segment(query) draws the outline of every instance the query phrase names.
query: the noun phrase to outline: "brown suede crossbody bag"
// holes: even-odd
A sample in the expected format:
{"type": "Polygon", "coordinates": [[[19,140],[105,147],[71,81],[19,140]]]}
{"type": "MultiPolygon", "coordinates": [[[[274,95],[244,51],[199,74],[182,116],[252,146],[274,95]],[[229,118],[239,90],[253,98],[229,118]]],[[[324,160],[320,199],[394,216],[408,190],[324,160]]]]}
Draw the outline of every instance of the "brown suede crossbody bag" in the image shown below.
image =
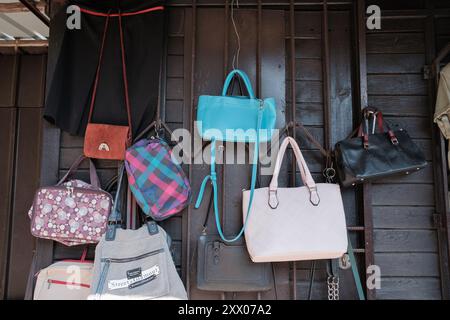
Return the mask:
{"type": "Polygon", "coordinates": [[[110,14],[107,15],[102,40],[97,70],[92,92],[88,122],[85,133],[84,144],[84,155],[90,158],[114,160],[123,160],[125,156],[125,151],[131,144],[132,136],[131,112],[128,91],[128,87],[126,71],[125,56],[122,25],[121,13],[118,16],[119,21],[120,43],[121,50],[122,68],[125,97],[125,103],[127,111],[128,122],[128,126],[96,123],[92,123],[92,118],[99,79],[107,31],[109,22],[110,14]]]}

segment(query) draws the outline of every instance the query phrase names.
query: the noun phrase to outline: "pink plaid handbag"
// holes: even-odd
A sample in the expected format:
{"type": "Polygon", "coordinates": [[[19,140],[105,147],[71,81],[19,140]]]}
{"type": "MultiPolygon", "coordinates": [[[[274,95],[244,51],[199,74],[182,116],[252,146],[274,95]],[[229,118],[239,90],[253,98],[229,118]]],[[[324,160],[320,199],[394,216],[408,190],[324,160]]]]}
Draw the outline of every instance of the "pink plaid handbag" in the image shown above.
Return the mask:
{"type": "Polygon", "coordinates": [[[66,174],[55,186],[43,187],[39,188],[36,193],[34,199],[33,204],[29,211],[29,216],[31,220],[31,232],[33,236],[57,241],[65,245],[69,246],[92,243],[97,243],[105,232],[107,227],[108,217],[112,207],[112,198],[110,194],[100,189],[98,177],[93,163],[89,158],[90,166],[90,174],[91,184],[78,180],[67,180],[76,170],[83,160],[88,159],[81,155],[75,162],[66,174]]]}
{"type": "Polygon", "coordinates": [[[127,171],[129,186],[137,202],[145,214],[155,220],[160,221],[166,219],[182,210],[189,204],[191,197],[191,190],[189,182],[181,167],[172,157],[172,151],[166,142],[159,138],[154,138],[150,139],[142,139],[126,150],[125,158],[125,166],[127,171]]]}

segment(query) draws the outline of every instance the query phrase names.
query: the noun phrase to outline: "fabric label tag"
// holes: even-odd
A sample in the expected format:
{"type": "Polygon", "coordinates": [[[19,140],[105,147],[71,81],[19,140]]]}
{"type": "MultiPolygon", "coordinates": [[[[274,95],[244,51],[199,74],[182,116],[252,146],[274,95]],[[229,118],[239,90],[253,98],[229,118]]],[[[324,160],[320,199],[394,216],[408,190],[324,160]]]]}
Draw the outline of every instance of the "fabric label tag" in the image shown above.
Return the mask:
{"type": "Polygon", "coordinates": [[[140,281],[145,280],[153,276],[156,276],[160,274],[160,269],[158,265],[156,265],[148,269],[144,270],[143,269],[141,276],[133,278],[130,279],[126,278],[115,280],[109,280],[108,283],[108,289],[111,290],[115,290],[129,287],[132,284],[140,281]]]}

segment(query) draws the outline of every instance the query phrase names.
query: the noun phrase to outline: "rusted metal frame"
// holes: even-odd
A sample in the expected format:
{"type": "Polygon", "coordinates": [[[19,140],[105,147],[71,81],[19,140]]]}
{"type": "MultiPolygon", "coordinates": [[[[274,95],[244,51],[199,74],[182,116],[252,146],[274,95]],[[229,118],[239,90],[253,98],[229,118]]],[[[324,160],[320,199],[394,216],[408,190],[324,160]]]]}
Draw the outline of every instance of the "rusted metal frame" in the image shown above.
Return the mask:
{"type": "MultiPolygon", "coordinates": [[[[321,8],[323,4],[323,1],[319,2],[294,2],[294,7],[298,7],[321,8]]],[[[283,2],[264,2],[263,5],[265,7],[282,7],[287,8],[291,5],[290,1],[283,2]]],[[[329,1],[328,4],[330,6],[342,7],[343,6],[350,6],[354,3],[351,1],[329,1]]],[[[203,2],[196,5],[199,7],[208,7],[215,8],[224,6],[225,5],[220,3],[214,2],[209,3],[203,2]]],[[[167,7],[191,7],[191,4],[185,3],[177,3],[174,1],[165,5],[167,7]]],[[[241,7],[257,7],[258,5],[257,1],[253,2],[247,2],[238,4],[241,7]]]]}
{"type": "Polygon", "coordinates": [[[16,54],[14,57],[13,74],[12,83],[13,81],[13,89],[11,93],[14,98],[12,105],[13,113],[13,117],[12,121],[14,122],[13,133],[11,136],[12,148],[12,152],[9,156],[12,168],[9,181],[10,193],[10,197],[8,200],[8,207],[7,218],[5,222],[8,226],[5,233],[5,242],[1,244],[4,248],[5,260],[0,262],[3,264],[3,272],[5,273],[1,274],[2,278],[1,282],[4,286],[0,289],[2,292],[2,299],[7,299],[8,288],[9,284],[9,277],[8,277],[10,266],[10,262],[12,235],[11,233],[13,221],[12,216],[14,212],[15,184],[15,174],[17,166],[16,156],[18,152],[19,116],[18,100],[19,96],[20,68],[20,55],[16,54]]]}
{"type": "Polygon", "coordinates": [[[436,212],[434,216],[436,230],[438,239],[438,243],[441,289],[442,298],[446,300],[450,299],[449,284],[449,259],[450,255],[449,230],[449,221],[450,219],[449,210],[447,168],[445,141],[443,136],[434,122],[434,112],[436,100],[436,91],[438,87],[440,68],[440,63],[450,52],[450,43],[439,52],[434,60],[436,43],[435,40],[434,15],[430,15],[426,18],[425,25],[426,57],[427,63],[431,63],[433,77],[428,78],[428,91],[430,104],[429,113],[432,131],[431,138],[433,149],[432,155],[433,167],[433,173],[435,185],[434,192],[436,212]]]}
{"type": "MultiPolygon", "coordinates": [[[[29,10],[21,3],[16,3],[12,2],[14,3],[0,3],[0,13],[15,13],[28,12],[29,10]]],[[[41,1],[41,2],[36,3],[35,6],[38,10],[43,11],[44,11],[46,7],[45,3],[41,1]]]]}
{"type": "Polygon", "coordinates": [[[322,11],[323,11],[322,20],[322,91],[323,95],[324,119],[324,144],[325,150],[330,150],[331,146],[331,136],[330,132],[331,128],[330,107],[330,53],[329,49],[328,14],[328,5],[326,0],[323,2],[323,6],[322,11]]]}
{"type": "Polygon", "coordinates": [[[29,10],[40,20],[47,26],[49,27],[50,23],[50,19],[44,14],[43,14],[35,4],[29,0],[18,0],[29,10]]]}
{"type": "Polygon", "coordinates": [[[258,97],[262,97],[262,91],[261,93],[262,87],[262,2],[263,1],[259,0],[257,2],[257,40],[256,63],[256,87],[257,91],[256,93],[258,97]]]}
{"type": "MultiPolygon", "coordinates": [[[[295,60],[296,56],[295,45],[295,0],[290,0],[289,9],[290,36],[290,67],[291,89],[291,120],[295,125],[296,121],[296,79],[295,60]]],[[[292,263],[292,296],[293,300],[297,300],[297,264],[294,260],[292,263]]],[[[292,151],[291,170],[291,186],[295,186],[296,182],[296,163],[294,155],[292,151]]],[[[296,140],[296,125],[292,126],[292,131],[291,136],[296,140]]]]}
{"type": "MultiPolygon", "coordinates": [[[[220,192],[221,200],[221,210],[222,214],[220,218],[221,222],[224,227],[224,232],[227,232],[226,220],[226,207],[225,209],[226,199],[225,197],[226,193],[226,166],[225,161],[226,147],[226,143],[222,141],[222,146],[216,150],[219,152],[222,152],[222,157],[221,174],[222,176],[220,192]]],[[[223,60],[224,68],[223,79],[222,83],[224,82],[228,72],[228,67],[229,31],[229,24],[230,18],[228,10],[229,6],[229,1],[227,0],[225,5],[224,30],[224,55],[223,60]]],[[[225,299],[229,296],[227,293],[223,291],[222,295],[225,299]]]]}
{"type": "Polygon", "coordinates": [[[22,48],[41,47],[48,47],[48,40],[21,40],[17,39],[15,40],[4,40],[0,41],[0,48],[22,48]]]}
{"type": "MultiPolygon", "coordinates": [[[[365,17],[366,5],[365,0],[357,0],[353,8],[355,19],[354,23],[355,25],[355,41],[357,68],[356,76],[357,82],[356,90],[359,98],[355,99],[360,109],[365,108],[368,104],[367,64],[366,57],[366,48],[365,17]]],[[[374,264],[373,228],[372,192],[372,185],[369,183],[365,183],[362,187],[362,204],[364,227],[364,250],[355,250],[355,253],[359,253],[364,252],[365,269],[366,271],[369,266],[374,264]]],[[[376,298],[376,294],[375,290],[366,288],[366,297],[368,300],[372,300],[376,298]]],[[[364,275],[361,279],[365,279],[365,271],[364,275]]]]}
{"type": "MultiPolygon", "coordinates": [[[[190,97],[189,128],[190,132],[194,132],[195,99],[195,71],[196,49],[197,16],[197,0],[192,0],[191,31],[191,40],[190,75],[190,97]]],[[[185,229],[186,229],[185,247],[186,255],[189,259],[194,259],[191,256],[191,226],[192,206],[188,206],[185,229]]],[[[185,275],[186,282],[186,286],[188,297],[190,296],[190,270],[183,270],[185,275]]],[[[191,181],[193,177],[193,170],[192,165],[189,165],[188,176],[191,181]]],[[[194,150],[194,143],[195,142],[191,141],[191,150],[194,150]]],[[[194,160],[194,154],[191,158],[191,164],[194,160]]],[[[192,264],[190,260],[189,265],[192,264]]]]}
{"type": "MultiPolygon", "coordinates": [[[[256,91],[257,97],[262,97],[262,1],[258,0],[257,5],[257,39],[256,62],[256,91]]],[[[256,300],[261,300],[261,292],[257,292],[256,300]]],[[[259,160],[259,154],[258,157],[259,160]]]]}

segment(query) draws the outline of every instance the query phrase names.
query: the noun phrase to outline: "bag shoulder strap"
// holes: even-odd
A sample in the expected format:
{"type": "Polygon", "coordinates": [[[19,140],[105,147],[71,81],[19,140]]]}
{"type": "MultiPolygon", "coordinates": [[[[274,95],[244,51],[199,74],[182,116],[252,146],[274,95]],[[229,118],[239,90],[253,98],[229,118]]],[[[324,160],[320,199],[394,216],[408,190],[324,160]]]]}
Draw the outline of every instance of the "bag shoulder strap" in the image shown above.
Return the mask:
{"type": "MultiPolygon", "coordinates": [[[[127,112],[128,124],[130,131],[130,136],[132,131],[131,110],[129,98],[126,65],[125,57],[124,40],[122,24],[122,15],[119,11],[118,17],[119,29],[120,47],[121,55],[122,73],[124,89],[125,103],[127,112]]],[[[92,120],[93,112],[97,91],[100,75],[101,67],[103,59],[104,51],[106,40],[107,33],[109,26],[109,21],[111,14],[108,12],[105,23],[102,39],[96,73],[92,91],[88,120],[89,124],[92,120]]]]}
{"type": "Polygon", "coordinates": [[[100,188],[100,184],[99,180],[94,163],[93,162],[90,158],[88,158],[83,155],[81,155],[71,166],[65,175],[58,181],[57,185],[60,185],[66,181],[72,174],[76,172],[76,171],[80,165],[85,159],[89,160],[90,168],[90,184],[94,186],[95,187],[100,188]]]}
{"type": "Polygon", "coordinates": [[[211,142],[211,168],[210,175],[206,176],[202,182],[200,190],[195,206],[196,209],[199,208],[202,201],[207,182],[211,180],[213,191],[213,198],[215,218],[218,232],[222,240],[226,242],[236,242],[243,234],[247,225],[251,209],[257,177],[257,166],[259,154],[259,132],[261,127],[262,117],[264,109],[264,103],[262,99],[258,110],[257,129],[257,135],[252,163],[252,170],[251,185],[249,203],[243,226],[237,235],[231,239],[226,238],[223,232],[220,220],[218,205],[218,196],[217,175],[215,169],[215,157],[216,141],[214,138],[211,142]]]}
{"type": "Polygon", "coordinates": [[[360,277],[354,252],[350,239],[348,239],[348,248],[347,252],[349,256],[352,271],[355,282],[356,287],[357,289],[359,300],[365,300],[365,297],[363,288],[360,277]]]}
{"type": "Polygon", "coordinates": [[[126,179],[123,179],[125,170],[124,164],[122,164],[120,168],[117,183],[117,188],[113,208],[108,218],[108,224],[107,229],[105,235],[105,241],[113,241],[115,238],[117,228],[122,221],[121,214],[123,203],[122,204],[123,196],[123,190],[126,179]]]}

